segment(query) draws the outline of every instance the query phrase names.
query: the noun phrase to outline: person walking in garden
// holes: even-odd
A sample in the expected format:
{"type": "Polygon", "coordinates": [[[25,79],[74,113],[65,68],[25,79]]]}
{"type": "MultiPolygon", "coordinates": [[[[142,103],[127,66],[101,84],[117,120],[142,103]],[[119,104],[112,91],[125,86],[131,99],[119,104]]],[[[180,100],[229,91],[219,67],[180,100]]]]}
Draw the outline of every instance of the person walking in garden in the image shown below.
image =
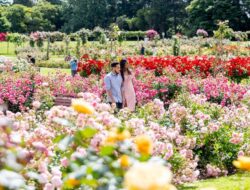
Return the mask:
{"type": "Polygon", "coordinates": [[[36,62],[36,61],[34,57],[30,55],[27,55],[27,58],[28,62],[33,64],[34,66],[36,62]]]}
{"type": "Polygon", "coordinates": [[[71,73],[72,77],[74,77],[77,73],[77,60],[78,59],[74,58],[70,61],[71,73]]]}
{"type": "Polygon", "coordinates": [[[140,51],[140,55],[145,55],[145,48],[143,44],[142,45],[140,51]]]}
{"type": "Polygon", "coordinates": [[[135,111],[136,100],[136,96],[133,83],[133,75],[128,66],[127,61],[126,59],[122,59],[120,63],[121,70],[121,74],[123,81],[122,89],[123,101],[123,107],[127,107],[128,108],[132,111],[135,111]]]}
{"type": "Polygon", "coordinates": [[[108,74],[105,76],[104,80],[106,91],[107,91],[108,101],[112,106],[113,108],[122,109],[123,102],[122,95],[122,83],[123,81],[120,72],[120,64],[117,62],[115,62],[111,64],[112,71],[108,74]]]}

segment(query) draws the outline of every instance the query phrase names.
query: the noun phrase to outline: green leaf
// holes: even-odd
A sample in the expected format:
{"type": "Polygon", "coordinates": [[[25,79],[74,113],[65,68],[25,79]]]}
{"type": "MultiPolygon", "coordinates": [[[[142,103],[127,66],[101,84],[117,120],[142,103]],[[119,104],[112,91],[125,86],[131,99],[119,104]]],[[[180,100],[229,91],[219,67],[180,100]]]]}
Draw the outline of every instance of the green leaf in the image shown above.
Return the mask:
{"type": "Polygon", "coordinates": [[[63,140],[64,137],[65,139],[65,135],[60,135],[56,137],[53,141],[53,143],[58,143],[62,140],[63,140]]]}
{"type": "Polygon", "coordinates": [[[100,151],[100,155],[103,156],[108,156],[112,155],[115,149],[113,146],[104,146],[106,147],[102,147],[100,151]]]}
{"type": "Polygon", "coordinates": [[[141,155],[139,159],[141,162],[144,162],[149,160],[150,156],[148,155],[141,155]]]}
{"type": "Polygon", "coordinates": [[[76,132],[74,137],[75,141],[76,144],[81,146],[85,147],[89,145],[89,142],[88,142],[97,132],[97,130],[89,127],[86,128],[82,129],[84,130],[80,130],[76,132]]]}
{"type": "Polygon", "coordinates": [[[86,128],[83,130],[78,132],[80,132],[82,137],[85,138],[87,138],[88,139],[93,137],[97,132],[97,130],[93,128],[88,127],[86,128]]]}

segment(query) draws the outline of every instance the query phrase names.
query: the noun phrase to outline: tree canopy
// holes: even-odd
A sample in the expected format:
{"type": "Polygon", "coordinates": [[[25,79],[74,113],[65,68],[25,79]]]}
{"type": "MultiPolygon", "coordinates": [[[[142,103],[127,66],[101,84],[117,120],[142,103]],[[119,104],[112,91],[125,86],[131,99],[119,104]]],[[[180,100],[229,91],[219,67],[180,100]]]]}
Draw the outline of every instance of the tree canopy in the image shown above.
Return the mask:
{"type": "Polygon", "coordinates": [[[26,33],[38,30],[53,31],[58,30],[69,33],[77,31],[83,28],[89,29],[93,29],[97,26],[104,28],[108,28],[112,23],[116,23],[123,30],[145,30],[153,28],[159,32],[160,34],[164,32],[168,37],[179,32],[188,35],[194,35],[197,29],[201,28],[207,30],[211,35],[219,20],[229,20],[229,26],[235,30],[240,31],[246,31],[250,30],[250,0],[160,0],[62,0],[36,0],[38,1],[30,0],[0,0],[0,3],[3,8],[0,14],[0,31],[6,31],[26,33]],[[13,4],[8,6],[11,2],[13,4]]]}

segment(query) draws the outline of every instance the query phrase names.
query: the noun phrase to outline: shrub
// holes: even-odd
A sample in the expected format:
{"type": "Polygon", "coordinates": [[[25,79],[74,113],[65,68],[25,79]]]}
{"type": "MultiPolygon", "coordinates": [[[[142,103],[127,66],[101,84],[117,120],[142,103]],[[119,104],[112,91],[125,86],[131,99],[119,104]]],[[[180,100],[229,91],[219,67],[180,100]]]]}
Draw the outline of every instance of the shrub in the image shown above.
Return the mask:
{"type": "Polygon", "coordinates": [[[53,43],[56,41],[63,41],[63,40],[66,35],[67,34],[57,31],[53,32],[48,32],[47,34],[50,38],[50,42],[53,43]]]}
{"type": "Polygon", "coordinates": [[[87,43],[89,36],[90,38],[91,32],[91,31],[87,29],[84,28],[80,30],[75,33],[81,38],[83,44],[86,44],[87,43]]]}
{"type": "Polygon", "coordinates": [[[104,33],[105,35],[105,32],[103,28],[99,27],[95,27],[92,33],[92,37],[97,41],[101,41],[100,40],[103,35],[104,33]]]}
{"type": "Polygon", "coordinates": [[[222,126],[219,130],[213,133],[207,135],[204,140],[204,144],[201,146],[196,148],[194,151],[199,157],[200,161],[198,162],[199,166],[199,168],[205,172],[207,164],[211,164],[216,166],[222,169],[226,169],[227,170],[231,173],[234,171],[234,167],[232,165],[233,160],[237,159],[238,152],[240,151],[241,144],[235,144],[230,142],[230,140],[232,136],[232,129],[228,126],[222,126]]]}
{"type": "Polygon", "coordinates": [[[144,38],[146,34],[146,32],[142,31],[123,31],[122,30],[121,35],[124,40],[137,40],[144,39],[144,38]]]}
{"type": "Polygon", "coordinates": [[[21,46],[27,39],[27,37],[28,36],[17,33],[9,33],[7,36],[6,40],[9,42],[13,43],[17,46],[21,46]]]}

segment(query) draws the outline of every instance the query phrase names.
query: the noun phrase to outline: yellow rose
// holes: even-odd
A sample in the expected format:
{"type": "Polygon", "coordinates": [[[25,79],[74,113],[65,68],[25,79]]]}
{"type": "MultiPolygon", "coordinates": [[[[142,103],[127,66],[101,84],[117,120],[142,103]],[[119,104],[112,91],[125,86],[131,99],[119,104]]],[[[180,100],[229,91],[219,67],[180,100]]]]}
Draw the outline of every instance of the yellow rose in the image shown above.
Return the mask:
{"type": "Polygon", "coordinates": [[[125,168],[129,167],[130,165],[130,160],[129,156],[125,155],[122,155],[119,160],[121,166],[125,168]]]}
{"type": "Polygon", "coordinates": [[[104,144],[107,145],[113,145],[117,142],[116,133],[112,131],[113,132],[109,132],[108,136],[105,140],[104,144]]]}
{"type": "Polygon", "coordinates": [[[129,131],[125,130],[124,130],[121,132],[117,130],[116,135],[117,141],[123,141],[129,138],[130,138],[130,134],[129,131]]]}
{"type": "Polygon", "coordinates": [[[137,149],[141,154],[148,155],[152,153],[153,149],[153,143],[150,137],[146,136],[147,135],[142,135],[135,138],[135,143],[137,147],[137,149]]]}
{"type": "Polygon", "coordinates": [[[72,106],[74,110],[80,113],[89,114],[93,114],[95,110],[94,109],[91,105],[86,102],[85,102],[81,99],[75,99],[73,100],[72,101],[72,106]]]}
{"type": "Polygon", "coordinates": [[[68,179],[65,183],[68,187],[72,188],[80,185],[80,181],[76,179],[70,178],[72,179],[68,179]]]}
{"type": "Polygon", "coordinates": [[[120,141],[123,141],[129,138],[130,138],[131,135],[130,135],[129,131],[127,131],[125,130],[120,132],[119,130],[115,129],[111,131],[110,131],[107,138],[106,137],[105,144],[110,144],[112,145],[120,141]]]}
{"type": "Polygon", "coordinates": [[[244,170],[250,171],[250,157],[249,157],[241,156],[243,157],[239,157],[238,160],[233,162],[233,165],[237,168],[244,170]]]}
{"type": "Polygon", "coordinates": [[[126,190],[176,190],[176,188],[170,184],[172,179],[172,174],[169,169],[162,165],[155,163],[138,163],[140,164],[136,164],[129,169],[125,175],[124,184],[126,190]]]}

